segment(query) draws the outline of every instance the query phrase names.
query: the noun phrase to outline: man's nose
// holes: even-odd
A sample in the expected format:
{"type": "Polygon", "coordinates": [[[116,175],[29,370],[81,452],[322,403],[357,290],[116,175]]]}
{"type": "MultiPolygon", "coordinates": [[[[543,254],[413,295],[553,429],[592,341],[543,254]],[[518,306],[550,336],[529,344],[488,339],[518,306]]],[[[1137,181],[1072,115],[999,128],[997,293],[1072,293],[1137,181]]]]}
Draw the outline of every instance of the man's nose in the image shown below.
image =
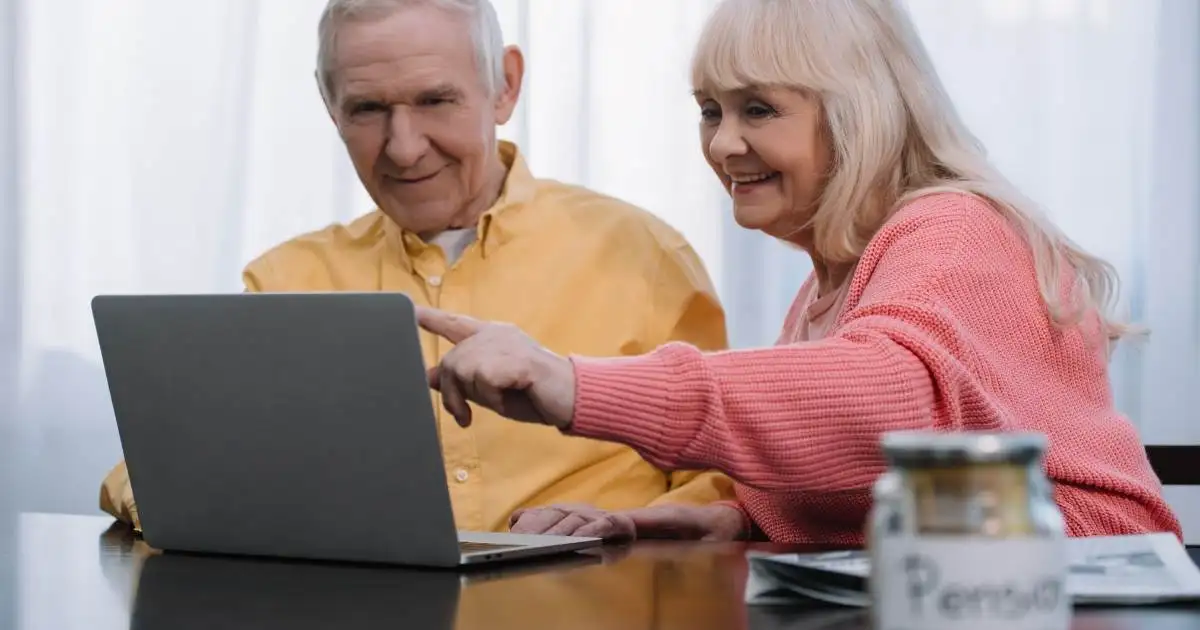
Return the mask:
{"type": "Polygon", "coordinates": [[[709,142],[708,150],[710,158],[718,164],[722,164],[731,157],[742,156],[749,152],[749,148],[734,117],[725,117],[719,124],[709,142]]]}
{"type": "Polygon", "coordinates": [[[409,168],[415,166],[427,151],[429,146],[429,141],[418,123],[406,108],[399,107],[394,109],[390,117],[387,141],[385,151],[388,157],[401,169],[409,168]]]}

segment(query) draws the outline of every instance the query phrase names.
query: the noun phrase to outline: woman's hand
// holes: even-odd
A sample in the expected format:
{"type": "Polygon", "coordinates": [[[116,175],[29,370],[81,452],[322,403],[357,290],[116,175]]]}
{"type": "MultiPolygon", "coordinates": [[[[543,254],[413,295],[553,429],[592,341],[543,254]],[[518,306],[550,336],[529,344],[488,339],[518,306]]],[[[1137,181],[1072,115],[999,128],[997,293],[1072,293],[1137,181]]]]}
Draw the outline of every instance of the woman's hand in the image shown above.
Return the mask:
{"type": "Polygon", "coordinates": [[[486,322],[418,305],[416,311],[419,325],[426,330],[442,337],[455,345],[429,373],[430,386],[441,393],[444,408],[464,427],[471,424],[471,411],[468,401],[481,405],[511,419],[546,424],[565,430],[573,418],[575,394],[574,369],[570,361],[543,348],[518,328],[509,324],[486,322]]]}
{"type": "Polygon", "coordinates": [[[609,541],[623,541],[644,538],[715,541],[735,540],[744,533],[745,525],[741,511],[729,505],[715,504],[701,506],[683,505],[664,505],[620,511],[606,511],[589,506],[572,504],[542,507],[519,510],[510,517],[510,530],[514,533],[596,537],[609,541]]]}

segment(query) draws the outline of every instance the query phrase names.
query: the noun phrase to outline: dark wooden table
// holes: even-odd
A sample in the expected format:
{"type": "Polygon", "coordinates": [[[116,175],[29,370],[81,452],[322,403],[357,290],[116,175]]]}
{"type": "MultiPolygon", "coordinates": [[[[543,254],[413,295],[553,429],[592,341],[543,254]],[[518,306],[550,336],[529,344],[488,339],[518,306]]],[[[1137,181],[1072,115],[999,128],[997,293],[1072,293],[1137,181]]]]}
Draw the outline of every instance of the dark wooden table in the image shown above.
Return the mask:
{"type": "MultiPolygon", "coordinates": [[[[601,629],[851,629],[868,627],[863,611],[819,607],[747,608],[741,602],[747,544],[644,543],[553,560],[466,573],[164,554],[151,551],[126,528],[104,518],[21,513],[0,534],[9,537],[0,547],[0,591],[7,591],[13,610],[0,610],[0,627],[23,630],[244,628],[301,630],[310,628],[359,629],[601,629]]],[[[1172,607],[1113,610],[1082,610],[1076,613],[1075,628],[1102,630],[1200,630],[1200,608],[1172,607]]],[[[781,547],[754,546],[761,549],[785,550],[781,547]]]]}

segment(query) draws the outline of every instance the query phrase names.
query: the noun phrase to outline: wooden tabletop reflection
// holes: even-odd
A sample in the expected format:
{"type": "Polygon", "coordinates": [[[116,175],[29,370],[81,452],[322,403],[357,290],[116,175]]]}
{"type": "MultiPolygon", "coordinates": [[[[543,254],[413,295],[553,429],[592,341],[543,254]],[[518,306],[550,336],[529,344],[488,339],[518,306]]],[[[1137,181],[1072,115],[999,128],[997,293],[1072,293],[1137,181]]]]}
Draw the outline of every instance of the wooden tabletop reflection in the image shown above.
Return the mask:
{"type": "MultiPolygon", "coordinates": [[[[15,582],[20,630],[80,628],[188,629],[201,628],[309,629],[314,628],[542,629],[848,629],[869,628],[864,611],[823,607],[747,608],[742,602],[747,544],[644,542],[530,563],[511,564],[464,572],[159,553],[148,548],[128,528],[100,518],[26,514],[19,516],[15,548],[18,561],[10,575],[15,582]]],[[[1200,628],[1200,609],[1172,608],[1079,611],[1074,628],[1099,630],[1200,628]]],[[[755,545],[755,549],[783,551],[797,548],[755,545]]]]}

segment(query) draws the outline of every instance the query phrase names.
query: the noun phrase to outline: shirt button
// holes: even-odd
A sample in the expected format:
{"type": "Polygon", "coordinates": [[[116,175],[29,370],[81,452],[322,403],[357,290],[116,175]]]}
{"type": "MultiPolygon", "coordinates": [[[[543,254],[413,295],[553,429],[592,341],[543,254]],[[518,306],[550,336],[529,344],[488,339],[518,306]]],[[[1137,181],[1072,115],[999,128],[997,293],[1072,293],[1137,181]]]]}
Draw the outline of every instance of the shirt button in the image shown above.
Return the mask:
{"type": "Polygon", "coordinates": [[[455,473],[455,478],[459,483],[463,483],[467,481],[469,477],[468,470],[460,468],[455,473]]]}
{"type": "Polygon", "coordinates": [[[442,283],[442,277],[434,275],[428,278],[427,283],[434,287],[440,287],[442,283]]]}

